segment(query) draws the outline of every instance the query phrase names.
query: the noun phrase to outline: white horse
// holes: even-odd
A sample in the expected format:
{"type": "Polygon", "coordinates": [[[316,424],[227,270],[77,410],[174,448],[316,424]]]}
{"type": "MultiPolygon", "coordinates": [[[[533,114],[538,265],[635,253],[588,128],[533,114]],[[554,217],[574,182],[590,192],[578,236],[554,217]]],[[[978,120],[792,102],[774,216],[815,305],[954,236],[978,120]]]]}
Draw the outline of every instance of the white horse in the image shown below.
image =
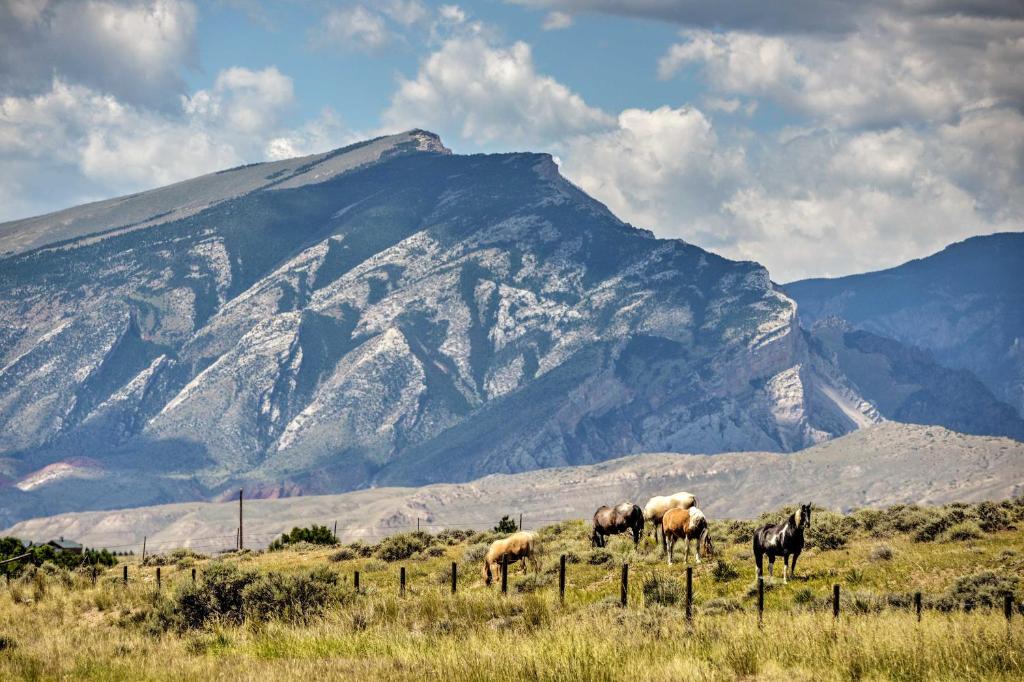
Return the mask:
{"type": "Polygon", "coordinates": [[[666,512],[673,508],[688,509],[697,505],[697,500],[695,496],[687,492],[680,492],[667,496],[657,496],[650,498],[644,508],[644,519],[652,524],[652,536],[656,543],[658,539],[658,529],[661,525],[662,519],[666,512]]]}

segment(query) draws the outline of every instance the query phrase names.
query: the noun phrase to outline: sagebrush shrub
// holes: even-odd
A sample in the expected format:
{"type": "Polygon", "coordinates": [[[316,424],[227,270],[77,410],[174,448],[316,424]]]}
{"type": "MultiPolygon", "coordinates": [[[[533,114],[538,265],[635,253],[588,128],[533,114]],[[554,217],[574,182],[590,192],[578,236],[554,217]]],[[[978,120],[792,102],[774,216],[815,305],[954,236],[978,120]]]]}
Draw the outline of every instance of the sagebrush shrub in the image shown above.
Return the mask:
{"type": "Polygon", "coordinates": [[[716,562],[712,571],[712,576],[716,582],[727,582],[739,577],[739,571],[723,558],[719,558],[716,562]]]}
{"type": "Polygon", "coordinates": [[[808,547],[816,548],[822,550],[835,550],[844,547],[856,529],[856,523],[852,518],[828,511],[817,511],[812,518],[811,526],[804,532],[808,547]]]}
{"type": "Polygon", "coordinates": [[[430,544],[431,536],[421,532],[411,532],[394,534],[383,539],[379,544],[374,554],[378,558],[390,562],[405,560],[409,558],[414,554],[422,551],[430,544]]]}
{"type": "Polygon", "coordinates": [[[600,565],[611,562],[613,558],[612,553],[606,549],[602,548],[597,548],[590,551],[587,555],[587,563],[591,565],[600,565]]]}
{"type": "Polygon", "coordinates": [[[877,545],[871,549],[869,558],[873,561],[888,561],[892,559],[894,555],[892,548],[887,545],[877,545]]]}
{"type": "Polygon", "coordinates": [[[1001,606],[1005,595],[1015,593],[1020,579],[1016,576],[999,574],[993,571],[985,570],[957,579],[949,589],[935,604],[936,608],[943,610],[950,610],[956,608],[962,608],[968,611],[978,607],[992,607],[1001,606]]]}
{"type": "Polygon", "coordinates": [[[1010,515],[1007,510],[1003,505],[988,501],[980,503],[973,508],[973,515],[977,520],[977,524],[981,531],[986,533],[990,533],[1008,529],[1011,525],[1010,519],[1010,515]]]}
{"type": "Polygon", "coordinates": [[[245,617],[250,620],[263,621],[278,618],[291,623],[306,623],[311,617],[319,615],[328,607],[339,602],[338,575],[324,566],[303,573],[287,574],[271,572],[262,575],[243,588],[242,597],[245,617]]]}
{"type": "Polygon", "coordinates": [[[981,529],[977,523],[972,521],[966,521],[957,524],[946,530],[942,537],[946,542],[961,542],[979,539],[984,535],[981,529]]]}
{"type": "Polygon", "coordinates": [[[660,576],[655,574],[644,581],[642,589],[644,597],[645,605],[658,605],[671,606],[685,601],[685,588],[680,581],[670,577],[660,576]]]}

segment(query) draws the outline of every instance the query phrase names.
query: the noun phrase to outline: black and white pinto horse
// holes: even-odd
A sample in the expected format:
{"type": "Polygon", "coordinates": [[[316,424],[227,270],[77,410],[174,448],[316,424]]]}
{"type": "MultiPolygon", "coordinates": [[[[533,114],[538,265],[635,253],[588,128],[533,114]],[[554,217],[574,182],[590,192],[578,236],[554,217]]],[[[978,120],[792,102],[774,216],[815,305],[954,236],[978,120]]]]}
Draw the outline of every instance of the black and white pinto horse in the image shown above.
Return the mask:
{"type": "Polygon", "coordinates": [[[787,583],[787,563],[792,556],[792,564],[788,568],[788,575],[795,575],[796,562],[804,546],[804,530],[811,525],[811,504],[805,504],[800,507],[799,511],[789,516],[781,525],[767,525],[755,531],[753,538],[753,550],[759,580],[763,575],[763,557],[767,554],[769,561],[769,574],[773,576],[774,560],[779,556],[783,556],[783,582],[787,583]]]}

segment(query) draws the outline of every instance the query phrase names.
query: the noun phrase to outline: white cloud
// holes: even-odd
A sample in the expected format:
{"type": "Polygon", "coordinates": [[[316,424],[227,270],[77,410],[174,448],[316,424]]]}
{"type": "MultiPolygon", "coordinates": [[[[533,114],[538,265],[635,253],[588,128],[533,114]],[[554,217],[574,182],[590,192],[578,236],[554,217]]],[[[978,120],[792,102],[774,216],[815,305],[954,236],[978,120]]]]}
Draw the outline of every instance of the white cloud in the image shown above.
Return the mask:
{"type": "Polygon", "coordinates": [[[701,69],[712,89],[723,94],[768,98],[821,124],[841,127],[888,126],[905,122],[939,123],[954,120],[963,112],[979,105],[1024,105],[1024,81],[1015,75],[1024,61],[1024,20],[967,19],[962,17],[916,18],[912,21],[886,17],[842,38],[808,35],[785,37],[733,31],[720,33],[704,29],[683,30],[683,41],[670,47],[658,63],[659,76],[667,80],[689,65],[701,69]]]}
{"type": "Polygon", "coordinates": [[[524,144],[543,147],[567,136],[613,126],[614,119],[599,109],[587,105],[581,97],[554,79],[536,71],[529,45],[519,41],[507,47],[495,46],[479,36],[450,38],[422,62],[415,79],[402,79],[383,118],[386,126],[395,129],[422,127],[463,138],[477,144],[524,144]]]}
{"type": "Polygon", "coordinates": [[[322,49],[355,50],[368,51],[379,50],[393,39],[393,35],[384,16],[369,9],[362,5],[353,5],[344,7],[331,9],[322,19],[320,25],[309,33],[310,46],[322,49]]]}
{"type": "Polygon", "coordinates": [[[196,9],[189,0],[148,0],[144,2],[123,2],[119,0],[23,0],[0,3],[0,92],[25,95],[46,90],[54,75],[114,95],[125,102],[173,109],[184,86],[179,72],[195,63],[195,39],[196,9]]]}
{"type": "Polygon", "coordinates": [[[291,129],[283,121],[294,100],[291,80],[272,67],[257,71],[236,67],[221,71],[212,87],[182,98],[179,111],[173,115],[126,103],[110,95],[55,77],[48,91],[28,97],[7,96],[0,99],[0,156],[4,161],[0,184],[21,187],[17,201],[3,204],[1,219],[11,219],[59,205],[131,192],[166,184],[243,163],[322,151],[352,140],[335,113],[327,109],[319,117],[291,129]],[[32,194],[32,187],[45,188],[45,202],[32,194]],[[60,178],[60,182],[43,182],[44,177],[60,178]],[[14,181],[27,176],[32,182],[14,181]]]}
{"type": "Polygon", "coordinates": [[[573,25],[573,16],[567,13],[559,11],[555,11],[547,14],[544,19],[542,24],[542,28],[547,31],[564,29],[573,25]]]}

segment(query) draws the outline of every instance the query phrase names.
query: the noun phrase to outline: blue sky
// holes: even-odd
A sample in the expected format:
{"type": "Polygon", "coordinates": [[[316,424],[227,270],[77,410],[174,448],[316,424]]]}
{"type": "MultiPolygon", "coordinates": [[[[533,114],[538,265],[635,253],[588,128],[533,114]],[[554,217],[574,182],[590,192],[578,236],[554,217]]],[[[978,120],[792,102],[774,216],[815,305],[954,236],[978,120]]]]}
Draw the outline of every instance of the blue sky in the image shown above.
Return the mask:
{"type": "Polygon", "coordinates": [[[730,257],[761,261],[779,282],[807,276],[838,275],[895,265],[971,235],[1024,227],[1024,79],[1024,7],[1016,0],[795,1],[779,4],[734,0],[495,0],[436,3],[425,0],[218,0],[4,0],[0,5],[0,220],[10,220],[161,185],[233,165],[321,151],[374,135],[418,126],[436,131],[456,153],[531,149],[555,154],[565,175],[630,222],[666,237],[685,239],[730,257]]]}

